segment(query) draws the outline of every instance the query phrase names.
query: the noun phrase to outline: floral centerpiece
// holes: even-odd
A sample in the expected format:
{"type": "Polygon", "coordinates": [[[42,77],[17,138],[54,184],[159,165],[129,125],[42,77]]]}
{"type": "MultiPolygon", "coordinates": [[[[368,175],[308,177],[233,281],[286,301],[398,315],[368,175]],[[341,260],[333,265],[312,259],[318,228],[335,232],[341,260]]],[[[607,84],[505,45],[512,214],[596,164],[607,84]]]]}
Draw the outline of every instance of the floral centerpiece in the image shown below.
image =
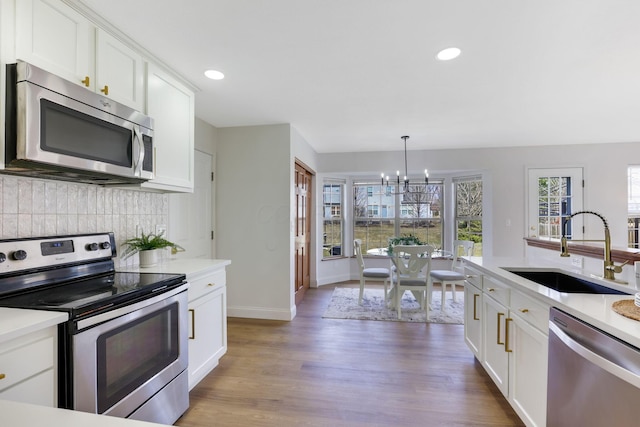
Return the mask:
{"type": "Polygon", "coordinates": [[[167,240],[163,237],[164,231],[158,234],[141,232],[139,237],[132,238],[127,240],[123,243],[126,247],[122,254],[122,259],[126,259],[137,253],[140,253],[140,266],[142,267],[155,265],[157,262],[158,249],[170,248],[174,251],[184,251],[184,248],[177,244],[167,240]]]}
{"type": "Polygon", "coordinates": [[[402,235],[398,237],[393,237],[389,239],[388,244],[387,253],[390,257],[393,253],[393,247],[397,245],[426,245],[427,243],[420,240],[418,237],[411,234],[406,235],[402,235]]]}

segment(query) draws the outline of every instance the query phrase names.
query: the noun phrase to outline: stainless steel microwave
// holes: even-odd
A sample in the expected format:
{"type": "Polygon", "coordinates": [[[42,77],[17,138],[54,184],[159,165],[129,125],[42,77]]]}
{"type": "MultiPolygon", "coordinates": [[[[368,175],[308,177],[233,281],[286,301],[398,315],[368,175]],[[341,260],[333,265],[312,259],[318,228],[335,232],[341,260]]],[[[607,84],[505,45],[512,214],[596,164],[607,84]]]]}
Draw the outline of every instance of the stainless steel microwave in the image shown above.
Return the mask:
{"type": "Polygon", "coordinates": [[[97,184],[119,184],[138,183],[154,178],[153,120],[148,116],[25,62],[7,65],[7,82],[5,146],[5,173],[97,184]]]}

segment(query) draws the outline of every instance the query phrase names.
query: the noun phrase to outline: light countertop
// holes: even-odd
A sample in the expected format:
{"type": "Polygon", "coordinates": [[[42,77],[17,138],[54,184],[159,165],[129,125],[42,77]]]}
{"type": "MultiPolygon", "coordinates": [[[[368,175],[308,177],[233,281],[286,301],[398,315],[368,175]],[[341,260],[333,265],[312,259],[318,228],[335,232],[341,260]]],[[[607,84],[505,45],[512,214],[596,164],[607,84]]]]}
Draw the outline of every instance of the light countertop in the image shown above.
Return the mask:
{"type": "Polygon", "coordinates": [[[102,415],[91,414],[79,411],[55,408],[3,400],[0,400],[0,417],[3,426],[20,427],[46,426],[51,427],[155,427],[161,426],[161,424],[151,423],[102,415]]]}
{"type": "Polygon", "coordinates": [[[613,302],[628,299],[633,300],[634,295],[637,291],[633,285],[619,285],[612,282],[583,275],[583,279],[611,288],[618,289],[631,295],[613,295],[562,293],[523,278],[504,269],[503,267],[526,267],[534,269],[553,269],[562,270],[571,274],[584,274],[579,270],[573,270],[566,267],[557,265],[531,262],[520,258],[491,258],[469,257],[466,261],[510,285],[515,289],[534,297],[575,316],[594,326],[611,334],[630,344],[640,348],[640,321],[633,320],[616,313],[612,308],[613,302]]]}
{"type": "Polygon", "coordinates": [[[64,312],[60,312],[37,310],[32,310],[0,307],[0,343],[52,326],[62,323],[68,320],[68,314],[64,312]]]}
{"type": "Polygon", "coordinates": [[[140,272],[182,274],[191,275],[195,275],[216,269],[223,268],[231,263],[231,260],[194,258],[192,259],[170,259],[164,262],[151,267],[141,267],[137,266],[133,267],[126,267],[118,268],[117,271],[140,272]]]}

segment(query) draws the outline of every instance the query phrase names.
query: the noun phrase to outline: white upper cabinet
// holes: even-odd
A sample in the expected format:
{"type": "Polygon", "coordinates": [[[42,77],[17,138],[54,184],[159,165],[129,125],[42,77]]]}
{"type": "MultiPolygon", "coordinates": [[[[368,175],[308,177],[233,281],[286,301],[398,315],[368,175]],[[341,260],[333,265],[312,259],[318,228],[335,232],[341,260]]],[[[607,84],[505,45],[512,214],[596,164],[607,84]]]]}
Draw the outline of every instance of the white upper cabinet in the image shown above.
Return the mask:
{"type": "Polygon", "coordinates": [[[93,64],[92,51],[94,28],[89,20],[63,3],[58,0],[17,0],[16,5],[16,57],[53,73],[80,85],[88,75],[90,80],[93,73],[93,64]]]}
{"type": "Polygon", "coordinates": [[[166,72],[149,62],[147,72],[147,114],[154,119],[154,158],[156,175],[155,179],[144,184],[143,187],[170,191],[185,192],[192,192],[194,179],[194,93],[166,72]]]}
{"type": "Polygon", "coordinates": [[[103,30],[96,29],[96,89],[102,93],[118,102],[128,105],[141,112],[144,107],[144,64],[142,56],[103,30]]]}
{"type": "Polygon", "coordinates": [[[16,2],[16,57],[85,87],[138,110],[142,110],[144,105],[144,63],[141,55],[109,34],[95,27],[90,20],[59,0],[21,0],[16,2]]]}

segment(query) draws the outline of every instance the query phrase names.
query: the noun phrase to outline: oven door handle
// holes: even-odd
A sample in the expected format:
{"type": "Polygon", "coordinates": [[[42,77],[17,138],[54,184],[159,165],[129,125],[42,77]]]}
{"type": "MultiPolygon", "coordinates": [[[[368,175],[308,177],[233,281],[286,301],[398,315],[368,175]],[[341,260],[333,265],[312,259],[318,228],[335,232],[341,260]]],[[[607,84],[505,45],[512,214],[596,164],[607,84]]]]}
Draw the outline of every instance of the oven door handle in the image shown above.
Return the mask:
{"type": "Polygon", "coordinates": [[[101,314],[77,321],[77,331],[103,322],[111,320],[116,318],[144,308],[171,297],[187,290],[189,286],[189,282],[186,282],[181,285],[171,290],[157,294],[150,298],[140,301],[136,303],[112,310],[101,314]]]}
{"type": "Polygon", "coordinates": [[[609,360],[583,345],[579,343],[554,323],[550,321],[549,326],[550,333],[554,334],[571,350],[579,356],[626,382],[631,384],[640,389],[640,375],[637,374],[609,360]]]}

